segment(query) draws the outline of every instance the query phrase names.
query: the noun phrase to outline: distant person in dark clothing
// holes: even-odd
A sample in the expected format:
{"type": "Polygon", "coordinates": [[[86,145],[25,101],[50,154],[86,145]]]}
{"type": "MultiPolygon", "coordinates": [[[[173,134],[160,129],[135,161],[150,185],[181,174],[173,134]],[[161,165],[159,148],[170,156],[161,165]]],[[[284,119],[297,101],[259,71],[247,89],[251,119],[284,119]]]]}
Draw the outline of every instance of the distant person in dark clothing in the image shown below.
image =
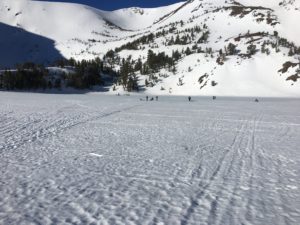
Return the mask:
{"type": "Polygon", "coordinates": [[[188,100],[191,101],[191,96],[190,97],[189,95],[188,100]]]}
{"type": "Polygon", "coordinates": [[[216,96],[213,96],[213,100],[216,100],[216,96]]]}
{"type": "Polygon", "coordinates": [[[256,97],[255,102],[257,102],[258,104],[259,101],[256,97]]]}
{"type": "Polygon", "coordinates": [[[156,101],[158,101],[158,96],[156,96],[156,101]]]}
{"type": "Polygon", "coordinates": [[[153,96],[150,100],[151,101],[153,101],[154,100],[153,96]]]}
{"type": "Polygon", "coordinates": [[[148,101],[149,97],[147,95],[146,97],[146,101],[148,101]]]}

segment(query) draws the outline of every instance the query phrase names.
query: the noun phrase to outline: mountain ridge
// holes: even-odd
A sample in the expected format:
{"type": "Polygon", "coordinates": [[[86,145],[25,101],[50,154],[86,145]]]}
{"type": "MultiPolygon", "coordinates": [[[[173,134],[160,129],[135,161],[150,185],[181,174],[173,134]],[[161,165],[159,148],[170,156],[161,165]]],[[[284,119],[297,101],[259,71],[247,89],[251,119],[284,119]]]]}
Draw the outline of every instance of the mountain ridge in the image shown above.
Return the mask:
{"type": "MultiPolygon", "coordinates": [[[[280,72],[286,62],[298,63],[299,59],[300,45],[299,32],[295,27],[300,19],[300,4],[295,1],[285,1],[274,0],[270,1],[254,0],[225,1],[207,0],[191,0],[159,8],[145,9],[135,7],[109,12],[78,4],[64,3],[35,2],[27,0],[18,0],[13,2],[5,0],[0,4],[0,22],[12,26],[18,27],[35,34],[51,39],[55,42],[54,47],[66,58],[84,59],[103,58],[105,63],[117,71],[122,70],[122,59],[126,60],[130,58],[132,66],[140,62],[147,66],[149,50],[157,54],[162,52],[171,57],[174,52],[178,51],[181,56],[172,66],[163,66],[157,70],[151,71],[146,74],[141,71],[135,71],[128,77],[133,76],[140,87],[144,87],[145,93],[154,94],[164,94],[227,95],[248,96],[256,93],[262,96],[300,96],[300,91],[298,78],[300,73],[298,67],[289,67],[284,73],[280,72]],[[230,43],[237,50],[229,54],[228,49],[230,43]],[[106,57],[109,51],[113,51],[113,58],[106,57]]],[[[111,92],[125,92],[127,86],[118,82],[111,88],[111,92]]]]}

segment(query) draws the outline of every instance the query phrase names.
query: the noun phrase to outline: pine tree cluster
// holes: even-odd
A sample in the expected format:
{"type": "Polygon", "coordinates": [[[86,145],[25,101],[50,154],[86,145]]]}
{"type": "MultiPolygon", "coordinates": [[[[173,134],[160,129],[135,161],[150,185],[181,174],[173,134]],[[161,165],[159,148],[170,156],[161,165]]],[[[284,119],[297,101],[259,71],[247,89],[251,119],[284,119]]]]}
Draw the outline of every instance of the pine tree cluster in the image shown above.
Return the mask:
{"type": "Polygon", "coordinates": [[[45,66],[32,63],[25,63],[21,65],[18,65],[16,70],[11,70],[7,69],[0,74],[0,88],[8,90],[23,90],[50,89],[55,88],[59,89],[63,87],[70,87],[78,89],[85,89],[90,88],[96,85],[102,85],[104,82],[101,75],[104,73],[112,74],[113,77],[117,74],[110,70],[110,68],[105,68],[102,61],[98,58],[94,60],[89,60],[75,61],[74,59],[66,60],[60,60],[54,63],[53,66],[63,68],[67,68],[71,71],[68,73],[61,72],[58,74],[51,74],[45,66]]]}

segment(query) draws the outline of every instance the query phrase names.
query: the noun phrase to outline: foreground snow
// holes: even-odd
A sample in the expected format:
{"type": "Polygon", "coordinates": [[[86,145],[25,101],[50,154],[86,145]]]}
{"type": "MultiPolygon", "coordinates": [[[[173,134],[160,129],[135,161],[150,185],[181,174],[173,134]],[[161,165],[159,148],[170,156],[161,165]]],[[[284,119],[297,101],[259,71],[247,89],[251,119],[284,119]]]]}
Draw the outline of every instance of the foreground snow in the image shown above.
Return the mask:
{"type": "Polygon", "coordinates": [[[299,154],[300,136],[300,128],[299,99],[261,99],[260,103],[254,103],[252,99],[243,98],[239,99],[222,98],[215,101],[205,98],[194,98],[194,102],[187,102],[186,97],[161,97],[158,102],[150,102],[140,101],[139,96],[107,96],[95,94],[83,95],[54,95],[5,93],[1,92],[0,97],[0,171],[0,224],[223,224],[300,224],[300,158],[299,154]]]}

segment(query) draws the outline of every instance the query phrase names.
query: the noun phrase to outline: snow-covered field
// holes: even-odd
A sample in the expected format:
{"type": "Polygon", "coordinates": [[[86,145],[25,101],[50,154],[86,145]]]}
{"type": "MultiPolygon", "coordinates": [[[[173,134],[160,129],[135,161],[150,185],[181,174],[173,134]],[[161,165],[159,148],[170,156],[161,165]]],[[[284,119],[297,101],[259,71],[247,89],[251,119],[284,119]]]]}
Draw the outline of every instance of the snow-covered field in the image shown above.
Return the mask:
{"type": "Polygon", "coordinates": [[[218,98],[215,102],[208,98],[195,98],[189,103],[185,97],[160,97],[158,102],[140,101],[141,96],[106,96],[102,94],[68,95],[9,93],[1,92],[0,100],[0,224],[182,224],[217,224],[221,225],[248,224],[300,224],[300,99],[262,99],[258,104],[247,98],[218,98]]]}

